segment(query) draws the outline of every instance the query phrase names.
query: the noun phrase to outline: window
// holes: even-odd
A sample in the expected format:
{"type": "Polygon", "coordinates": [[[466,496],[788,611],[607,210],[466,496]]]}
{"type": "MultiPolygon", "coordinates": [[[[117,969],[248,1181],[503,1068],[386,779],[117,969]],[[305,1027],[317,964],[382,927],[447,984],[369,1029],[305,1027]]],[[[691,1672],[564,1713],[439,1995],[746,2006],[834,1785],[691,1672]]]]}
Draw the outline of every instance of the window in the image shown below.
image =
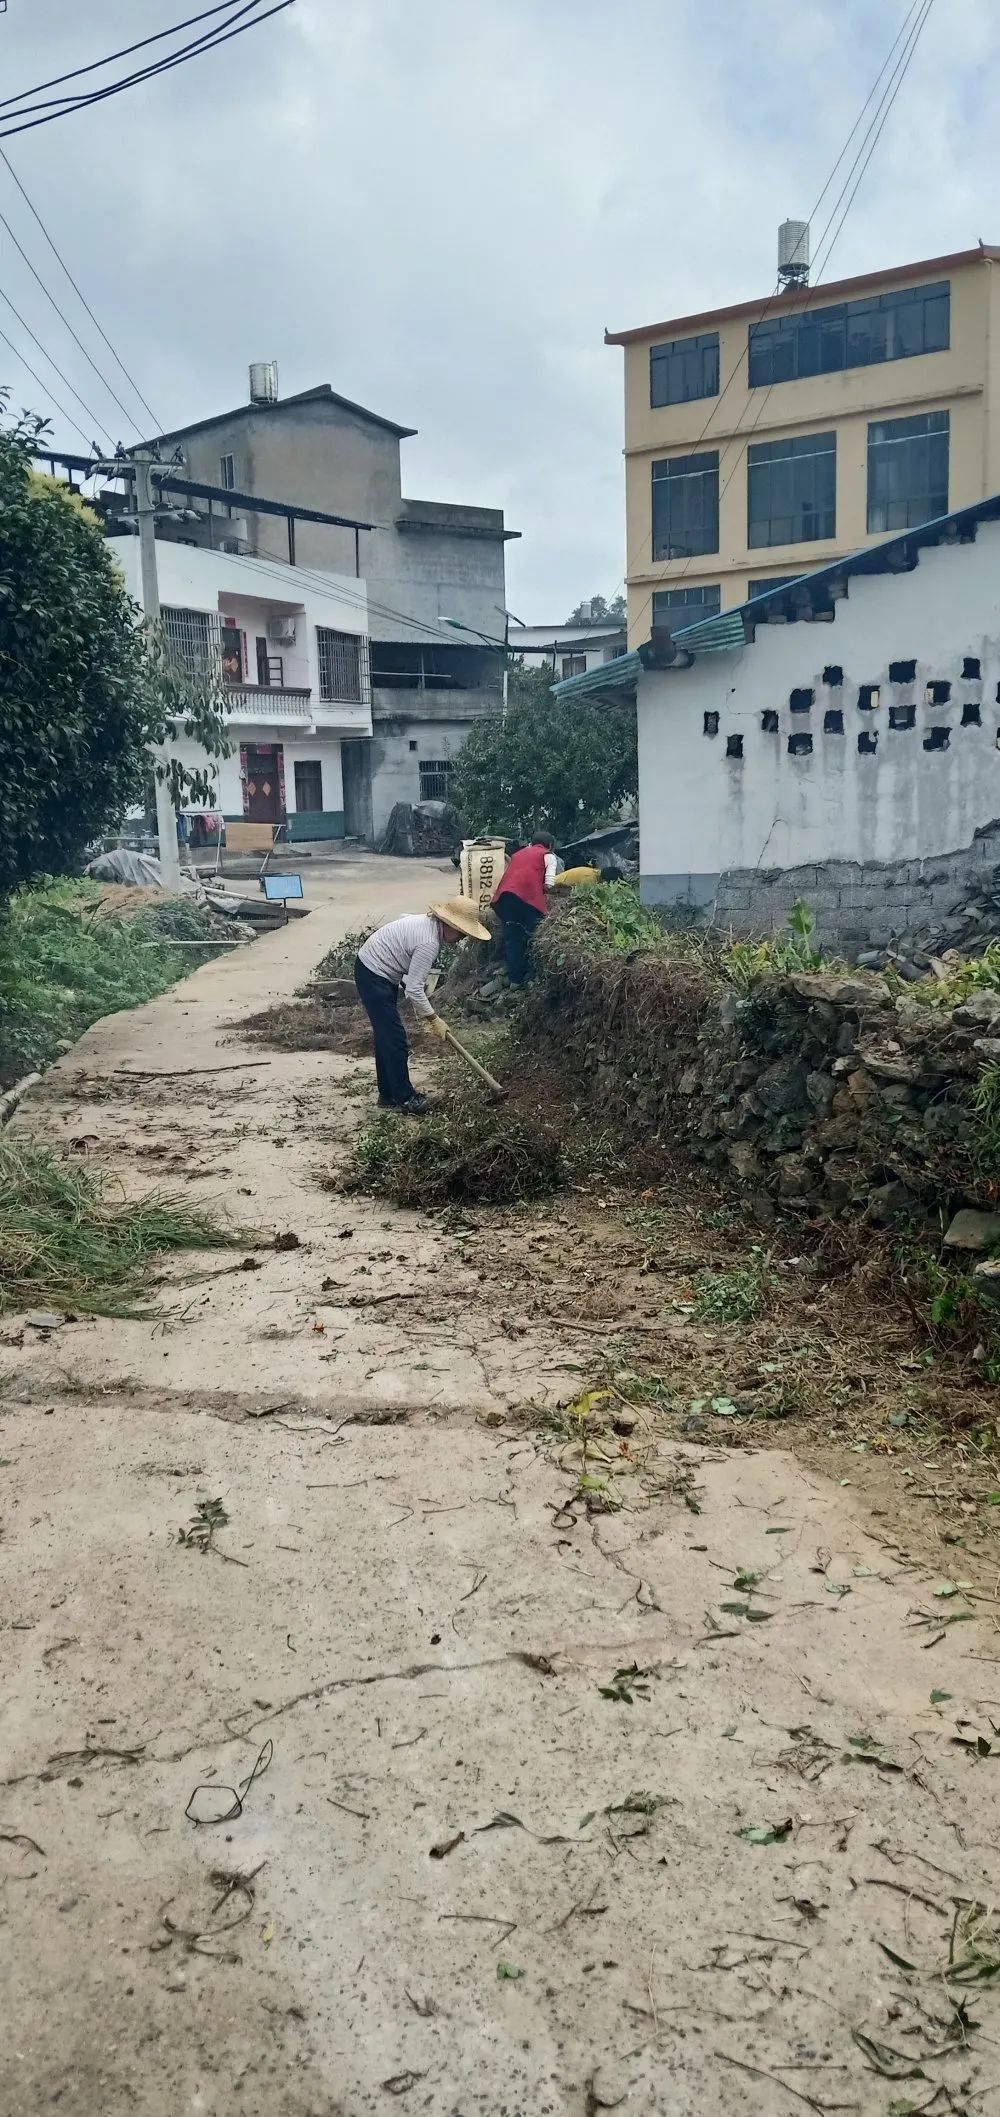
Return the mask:
{"type": "Polygon", "coordinates": [[[234,456],[230,453],[222,456],[220,460],[220,485],[226,490],[234,490],[236,486],[235,465],[234,456]]]}
{"type": "Polygon", "coordinates": [[[700,586],[680,587],[653,592],[652,604],[653,626],[662,626],[674,633],[719,613],[721,605],[721,592],[718,583],[700,586]]]}
{"type": "Polygon", "coordinates": [[[652,464],[652,491],[653,561],[685,557],[719,550],[719,454],[714,450],[695,455],[659,460],[652,464]]]}
{"type": "Polygon", "coordinates": [[[563,655],[561,666],[563,680],[586,673],[587,665],[586,653],[563,655]]]}
{"type": "Polygon", "coordinates": [[[369,696],[369,665],[367,640],[359,635],[346,634],[324,627],[317,627],[320,699],[329,702],[366,703],[369,696]]]}
{"type": "Polygon", "coordinates": [[[950,341],[950,286],[947,281],[898,290],[858,301],[802,310],[763,321],[749,330],[748,379],[751,388],[948,349],[950,341]]]}
{"type": "Polygon", "coordinates": [[[220,647],[220,630],[218,618],[212,613],[163,606],[161,613],[161,621],[171,661],[187,675],[199,675],[218,666],[220,647]]]}
{"type": "Polygon", "coordinates": [[[867,525],[870,532],[889,532],[919,525],[948,512],[949,444],[949,412],[941,411],[871,423],[868,429],[868,492],[867,525]]]}
{"type": "Polygon", "coordinates": [[[751,599],[756,596],[779,590],[790,585],[802,576],[797,575],[750,578],[748,582],[748,597],[751,599]]]}
{"type": "Polygon", "coordinates": [[[790,544],[833,537],[836,524],[836,438],[833,431],[748,446],[748,543],[752,547],[790,544]]]}
{"type": "Polygon", "coordinates": [[[650,347],[650,403],[653,408],[716,395],[719,389],[719,340],[717,331],[650,347]]]}
{"type": "Polygon", "coordinates": [[[451,775],[454,769],[454,762],[450,760],[431,761],[422,759],[418,765],[421,801],[448,801],[451,775]]]}
{"type": "Polygon", "coordinates": [[[294,767],[295,802],[297,812],[319,813],[323,810],[321,762],[295,760],[294,767]]]}

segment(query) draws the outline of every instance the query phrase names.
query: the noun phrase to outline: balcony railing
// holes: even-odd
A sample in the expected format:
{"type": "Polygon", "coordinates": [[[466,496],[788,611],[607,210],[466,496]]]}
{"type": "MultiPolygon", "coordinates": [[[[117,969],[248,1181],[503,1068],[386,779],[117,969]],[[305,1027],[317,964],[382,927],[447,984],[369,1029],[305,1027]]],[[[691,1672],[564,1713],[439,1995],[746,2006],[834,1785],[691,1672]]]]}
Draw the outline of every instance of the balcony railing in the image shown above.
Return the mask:
{"type": "Polygon", "coordinates": [[[309,688],[293,688],[273,686],[226,686],[226,695],[229,717],[237,721],[308,723],[312,720],[312,694],[309,688]]]}

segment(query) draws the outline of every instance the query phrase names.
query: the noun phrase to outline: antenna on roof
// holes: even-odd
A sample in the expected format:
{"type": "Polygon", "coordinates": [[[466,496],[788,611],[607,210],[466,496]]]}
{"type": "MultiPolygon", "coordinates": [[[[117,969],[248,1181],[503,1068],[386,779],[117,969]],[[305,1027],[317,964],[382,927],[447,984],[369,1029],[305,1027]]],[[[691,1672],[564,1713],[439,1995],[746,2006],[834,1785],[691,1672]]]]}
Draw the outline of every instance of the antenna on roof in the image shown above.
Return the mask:
{"type": "Polygon", "coordinates": [[[778,284],[783,288],[808,285],[810,266],[810,227],[808,222],[789,218],[780,225],[778,233],[778,284]]]}

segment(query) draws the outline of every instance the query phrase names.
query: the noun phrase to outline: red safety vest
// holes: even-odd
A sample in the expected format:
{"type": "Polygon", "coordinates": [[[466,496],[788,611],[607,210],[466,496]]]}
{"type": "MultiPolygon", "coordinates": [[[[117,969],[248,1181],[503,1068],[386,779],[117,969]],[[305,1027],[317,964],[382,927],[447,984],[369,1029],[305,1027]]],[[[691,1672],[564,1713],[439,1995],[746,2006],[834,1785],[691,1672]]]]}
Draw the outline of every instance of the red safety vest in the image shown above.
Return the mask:
{"type": "Polygon", "coordinates": [[[516,852],[509,861],[491,901],[494,905],[502,895],[509,894],[532,906],[543,915],[547,912],[544,880],[547,849],[539,845],[533,845],[516,852]]]}

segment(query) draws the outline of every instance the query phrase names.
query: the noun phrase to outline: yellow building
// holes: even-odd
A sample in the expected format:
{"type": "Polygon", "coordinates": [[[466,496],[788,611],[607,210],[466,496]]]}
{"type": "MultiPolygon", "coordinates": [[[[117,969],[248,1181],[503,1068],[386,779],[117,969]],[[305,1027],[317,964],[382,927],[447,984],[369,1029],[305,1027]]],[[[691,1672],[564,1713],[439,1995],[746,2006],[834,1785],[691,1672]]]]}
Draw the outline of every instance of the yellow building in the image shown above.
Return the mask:
{"type": "Polygon", "coordinates": [[[1000,491],[1000,248],[978,248],[819,286],[793,285],[773,297],[605,335],[625,350],[627,573],[630,646],[647,639],[654,623],[675,631],[875,541],[1000,491]]]}

